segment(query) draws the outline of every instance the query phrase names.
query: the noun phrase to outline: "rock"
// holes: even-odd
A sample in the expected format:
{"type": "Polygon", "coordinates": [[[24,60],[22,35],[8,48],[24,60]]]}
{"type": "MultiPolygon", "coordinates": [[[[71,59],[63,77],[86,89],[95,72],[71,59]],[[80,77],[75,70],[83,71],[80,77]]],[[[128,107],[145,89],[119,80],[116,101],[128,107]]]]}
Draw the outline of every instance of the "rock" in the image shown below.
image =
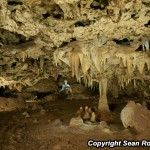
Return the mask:
{"type": "Polygon", "coordinates": [[[57,126],[61,126],[62,124],[62,120],[58,119],[56,119],[52,124],[52,125],[57,126]]]}
{"type": "Polygon", "coordinates": [[[46,115],[46,110],[44,109],[43,108],[40,112],[40,114],[44,115],[45,113],[46,115]]]}
{"type": "Polygon", "coordinates": [[[125,128],[129,127],[134,128],[139,132],[144,131],[144,132],[149,130],[150,126],[150,111],[146,108],[141,105],[142,104],[136,103],[133,101],[129,101],[126,106],[125,106],[121,112],[121,115],[120,115],[122,123],[125,128]]]}
{"type": "Polygon", "coordinates": [[[18,99],[23,99],[23,100],[27,99],[31,99],[34,95],[34,94],[26,92],[19,92],[15,94],[18,95],[18,99]]]}
{"type": "Polygon", "coordinates": [[[32,110],[36,110],[37,108],[37,104],[35,104],[32,106],[32,110]]]}
{"type": "Polygon", "coordinates": [[[26,118],[30,118],[30,114],[29,116],[28,112],[25,112],[21,114],[26,118]]]}
{"type": "Polygon", "coordinates": [[[100,124],[101,127],[104,128],[109,128],[108,123],[107,125],[106,121],[101,121],[100,124]]]}
{"type": "Polygon", "coordinates": [[[46,101],[53,101],[57,99],[57,95],[55,94],[51,94],[44,97],[45,102],[46,101]]]}
{"type": "Polygon", "coordinates": [[[75,117],[77,118],[72,118],[70,121],[70,126],[80,126],[84,124],[83,121],[84,120],[80,117],[75,117]]]}
{"type": "Polygon", "coordinates": [[[85,124],[91,125],[94,124],[90,121],[85,121],[85,124]]]}
{"type": "Polygon", "coordinates": [[[37,123],[38,121],[38,119],[36,117],[34,120],[33,118],[33,123],[37,123]]]}
{"type": "Polygon", "coordinates": [[[33,86],[27,88],[26,91],[29,92],[34,92],[45,93],[49,93],[47,92],[53,93],[59,90],[58,86],[56,82],[53,78],[48,78],[50,79],[43,79],[41,80],[33,86]]]}
{"type": "Polygon", "coordinates": [[[86,91],[86,87],[80,84],[74,84],[72,85],[71,86],[72,90],[74,94],[80,94],[85,92],[86,91]]]}
{"type": "MultiPolygon", "coordinates": [[[[122,127],[118,126],[118,124],[110,124],[109,126],[112,131],[118,131],[118,132],[122,130],[122,127]]],[[[125,129],[122,131],[126,130],[128,129],[125,129]]]]}
{"type": "Polygon", "coordinates": [[[30,115],[27,113],[25,116],[25,118],[30,118],[30,115]]]}

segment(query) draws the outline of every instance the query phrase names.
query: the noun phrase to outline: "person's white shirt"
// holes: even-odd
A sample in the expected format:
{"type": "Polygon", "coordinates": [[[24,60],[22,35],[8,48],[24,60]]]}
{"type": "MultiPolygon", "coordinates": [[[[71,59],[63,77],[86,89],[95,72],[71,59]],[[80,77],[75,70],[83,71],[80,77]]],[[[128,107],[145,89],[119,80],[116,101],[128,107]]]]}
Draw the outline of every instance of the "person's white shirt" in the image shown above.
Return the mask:
{"type": "Polygon", "coordinates": [[[62,86],[61,90],[58,92],[61,92],[68,88],[70,88],[70,86],[67,82],[67,80],[64,80],[64,84],[62,86]]]}

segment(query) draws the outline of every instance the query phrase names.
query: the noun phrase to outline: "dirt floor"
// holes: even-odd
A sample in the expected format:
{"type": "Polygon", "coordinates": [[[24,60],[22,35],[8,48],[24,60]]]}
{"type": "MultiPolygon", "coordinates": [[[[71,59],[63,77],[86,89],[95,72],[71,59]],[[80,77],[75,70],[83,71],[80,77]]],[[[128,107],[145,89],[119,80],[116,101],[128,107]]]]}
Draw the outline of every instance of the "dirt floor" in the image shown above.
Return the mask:
{"type": "MultiPolygon", "coordinates": [[[[150,133],[144,134],[137,134],[134,130],[128,129],[124,129],[119,119],[119,115],[121,108],[125,105],[125,101],[123,104],[120,99],[114,100],[109,101],[111,108],[118,116],[118,121],[109,124],[109,128],[103,128],[98,125],[85,124],[79,127],[75,126],[76,127],[69,126],[70,119],[74,117],[76,112],[80,106],[88,106],[93,107],[97,106],[98,100],[96,97],[91,97],[88,99],[80,99],[76,100],[76,99],[71,100],[60,97],[58,100],[52,101],[42,102],[42,100],[38,102],[30,102],[26,103],[26,109],[20,109],[13,111],[4,111],[0,112],[0,150],[79,150],[98,149],[95,147],[88,147],[88,140],[92,139],[94,141],[102,141],[115,140],[117,141],[126,139],[131,141],[135,140],[139,140],[140,142],[144,139],[150,140],[150,133]],[[27,118],[22,114],[26,112],[30,115],[27,118]],[[116,103],[111,103],[111,101],[114,102],[116,103]],[[43,111],[46,110],[46,112],[43,111]]],[[[131,146],[129,147],[121,145],[120,147],[115,147],[115,149],[143,149],[143,147],[139,147],[131,146]]],[[[109,146],[107,146],[102,149],[109,149],[109,146]]],[[[149,147],[144,146],[144,148],[149,149],[149,147]]]]}

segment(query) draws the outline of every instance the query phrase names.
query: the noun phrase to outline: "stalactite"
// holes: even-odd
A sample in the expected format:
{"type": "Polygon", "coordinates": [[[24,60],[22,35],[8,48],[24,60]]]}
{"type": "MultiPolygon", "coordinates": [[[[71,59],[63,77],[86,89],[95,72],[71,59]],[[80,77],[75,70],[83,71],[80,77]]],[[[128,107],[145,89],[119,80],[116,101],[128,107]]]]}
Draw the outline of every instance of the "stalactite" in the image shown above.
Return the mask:
{"type": "Polygon", "coordinates": [[[80,64],[80,60],[79,53],[82,53],[78,50],[73,49],[70,55],[70,64],[72,71],[72,77],[74,77],[75,76],[79,82],[80,78],[79,80],[80,76],[79,70],[80,64]]]}
{"type": "Polygon", "coordinates": [[[122,60],[125,68],[127,65],[127,60],[126,56],[122,56],[122,60]]]}
{"type": "Polygon", "coordinates": [[[133,65],[132,67],[133,63],[133,62],[131,58],[130,57],[129,55],[127,58],[127,67],[129,75],[132,75],[133,71],[133,65]]]}
{"type": "Polygon", "coordinates": [[[85,55],[83,54],[82,62],[81,65],[83,73],[84,74],[88,71],[91,65],[91,61],[90,56],[89,54],[85,55]]]}
{"type": "Polygon", "coordinates": [[[137,87],[136,80],[135,78],[133,81],[134,88],[136,88],[137,87]]]}
{"type": "Polygon", "coordinates": [[[100,68],[99,55],[97,50],[95,51],[96,50],[92,50],[90,51],[91,55],[91,58],[95,66],[99,73],[101,71],[100,68]]]}
{"type": "Polygon", "coordinates": [[[43,70],[44,62],[44,57],[42,56],[40,56],[40,69],[43,70]]]}
{"type": "Polygon", "coordinates": [[[16,86],[17,91],[21,92],[22,88],[21,84],[19,83],[17,83],[16,86]]]}
{"type": "Polygon", "coordinates": [[[137,63],[137,67],[140,73],[141,74],[142,74],[144,69],[145,63],[146,62],[141,61],[137,63]]]}

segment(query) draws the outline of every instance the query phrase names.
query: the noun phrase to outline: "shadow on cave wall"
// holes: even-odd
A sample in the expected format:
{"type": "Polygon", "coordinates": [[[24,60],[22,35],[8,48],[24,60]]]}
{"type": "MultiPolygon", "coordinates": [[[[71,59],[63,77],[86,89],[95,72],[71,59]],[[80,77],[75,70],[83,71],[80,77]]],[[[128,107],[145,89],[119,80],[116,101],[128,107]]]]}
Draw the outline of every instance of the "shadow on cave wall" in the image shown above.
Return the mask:
{"type": "Polygon", "coordinates": [[[31,41],[33,41],[35,37],[31,37],[28,39],[26,39],[26,37],[20,34],[14,33],[16,32],[11,32],[4,29],[0,29],[0,43],[3,45],[16,45],[24,43],[31,41]]]}

